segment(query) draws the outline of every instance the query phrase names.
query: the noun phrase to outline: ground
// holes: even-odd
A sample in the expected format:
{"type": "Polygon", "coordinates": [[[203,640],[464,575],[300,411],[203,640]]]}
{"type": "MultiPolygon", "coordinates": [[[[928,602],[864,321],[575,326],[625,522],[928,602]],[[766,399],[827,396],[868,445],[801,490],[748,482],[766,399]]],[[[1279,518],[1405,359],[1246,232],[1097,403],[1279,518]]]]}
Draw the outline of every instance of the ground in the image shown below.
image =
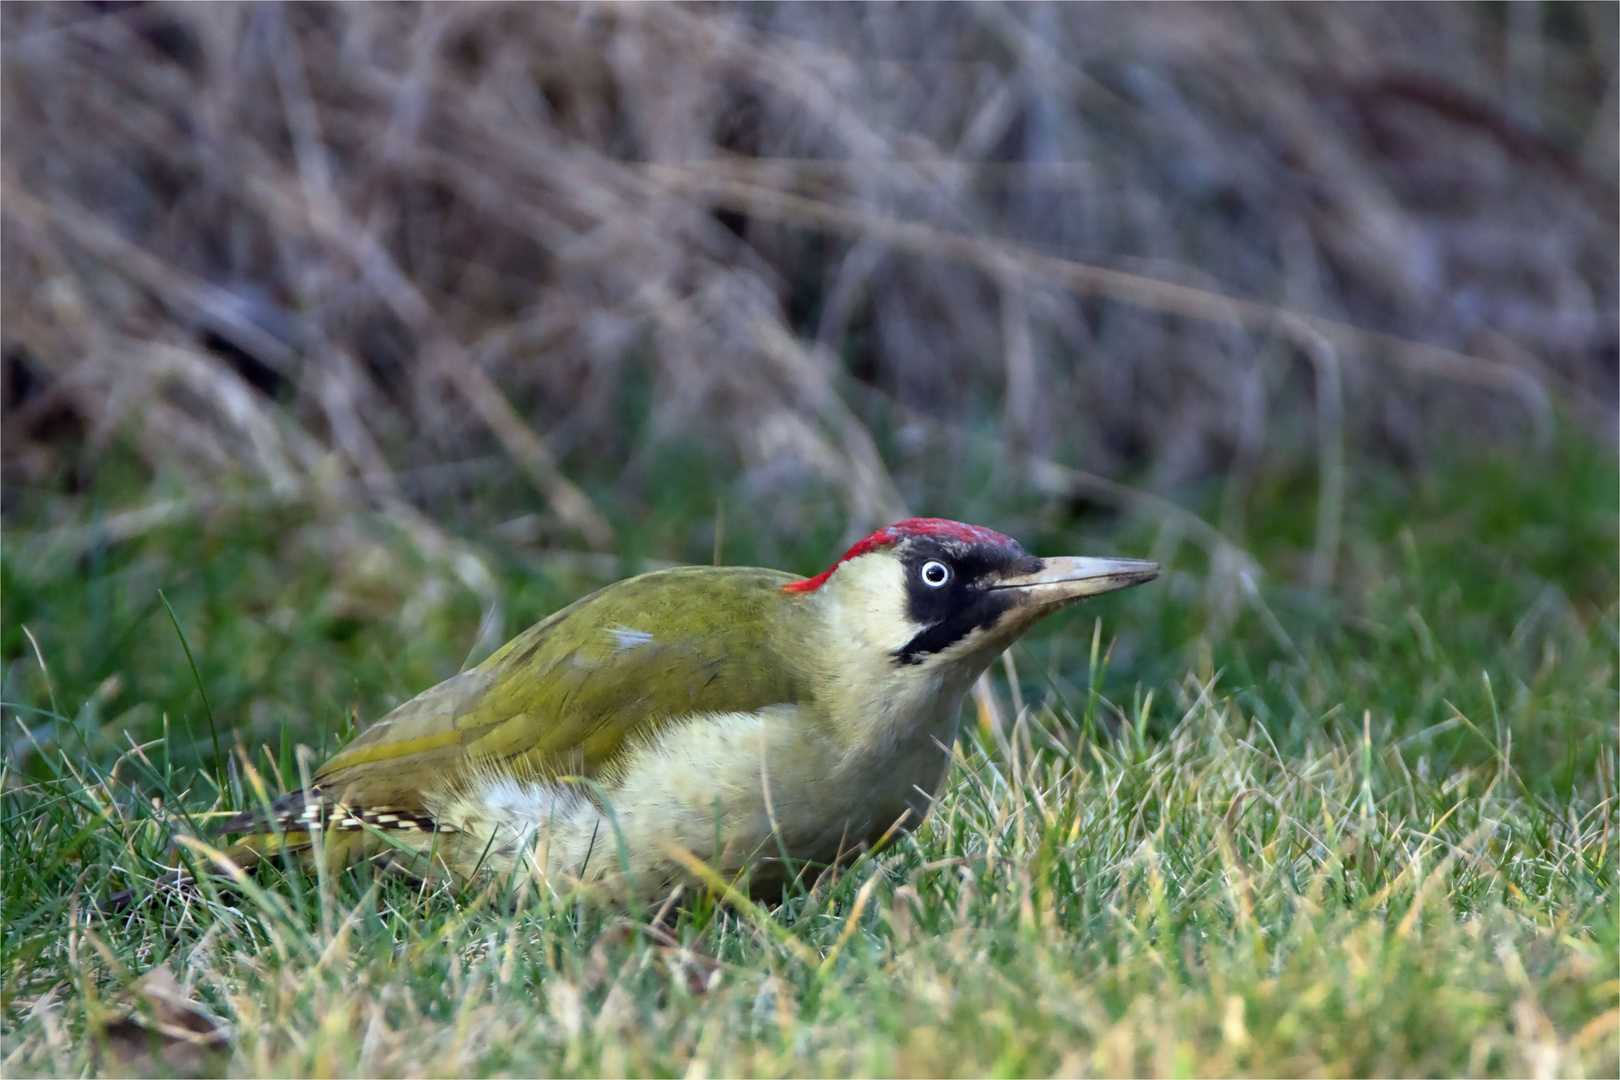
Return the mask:
{"type": "MultiPolygon", "coordinates": [[[[158,889],[176,836],[208,838],[208,818],[297,782],[303,743],[321,756],[361,721],[462,667],[485,612],[365,514],[238,502],[119,542],[95,541],[96,516],[49,522],[46,499],[5,557],[4,1068],[8,1075],[144,1071],[251,1074],[1312,1074],[1612,1075],[1620,1069],[1616,790],[1615,469],[1612,453],[1571,435],[1536,457],[1471,450],[1413,480],[1389,474],[1350,493],[1336,581],[1322,592],[1285,583],[1307,543],[1286,476],[1255,494],[1244,544],[1261,572],[1255,592],[1224,595],[1209,552],[1158,537],[1165,579],[1078,610],[1014,650],[973,708],[945,797],[926,827],[840,873],[810,868],[781,904],[753,905],[715,881],[689,889],[662,913],[605,907],[587,896],[500,879],[463,887],[269,868],[239,883],[208,875],[193,896],[158,889]],[[369,534],[348,565],[314,557],[336,527],[369,534]],[[99,905],[126,887],[136,902],[115,912],[99,905]]],[[[989,484],[947,512],[1019,533],[1032,550],[1149,555],[1157,522],[1064,523],[1030,506],[997,503],[989,484]]],[[[506,635],[625,567],[489,544],[479,547],[504,584],[506,635]]],[[[642,550],[675,562],[711,554],[707,488],[654,521],[642,550]]],[[[746,563],[761,545],[733,504],[721,557],[746,563]]],[[[786,568],[809,572],[831,554],[807,542],[786,568]]],[[[186,865],[207,866],[204,846],[179,846],[186,865]]]]}

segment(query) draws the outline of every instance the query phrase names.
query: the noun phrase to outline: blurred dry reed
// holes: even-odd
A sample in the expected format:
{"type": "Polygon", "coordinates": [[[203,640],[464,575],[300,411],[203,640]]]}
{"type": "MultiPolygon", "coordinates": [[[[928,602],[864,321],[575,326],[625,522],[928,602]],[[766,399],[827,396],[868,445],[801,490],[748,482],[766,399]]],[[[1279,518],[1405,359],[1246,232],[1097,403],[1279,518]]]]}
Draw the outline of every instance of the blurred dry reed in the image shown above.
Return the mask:
{"type": "Polygon", "coordinates": [[[851,533],[902,509],[913,484],[886,467],[866,422],[875,401],[951,440],[990,437],[1037,489],[1120,502],[1224,472],[1233,508],[1265,454],[1318,459],[1322,478],[1312,582],[1329,580],[1347,457],[1414,462],[1435,437],[1537,438],[1564,418],[1612,433],[1616,412],[1616,8],[1545,4],[1509,19],[1480,5],[760,5],[4,5],[4,485],[49,488],[126,437],[148,463],[193,477],[196,499],[137,508],[118,524],[134,532],[201,508],[228,476],[248,474],[274,498],[368,505],[398,523],[488,600],[495,587],[401,485],[401,475],[449,461],[489,459],[533,484],[549,507],[540,533],[560,547],[612,548],[609,522],[574,480],[583,466],[600,482],[670,436],[708,441],[756,491],[811,480],[840,492],[851,533]],[[627,378],[651,371],[652,430],[627,430],[621,401],[627,378]]]}

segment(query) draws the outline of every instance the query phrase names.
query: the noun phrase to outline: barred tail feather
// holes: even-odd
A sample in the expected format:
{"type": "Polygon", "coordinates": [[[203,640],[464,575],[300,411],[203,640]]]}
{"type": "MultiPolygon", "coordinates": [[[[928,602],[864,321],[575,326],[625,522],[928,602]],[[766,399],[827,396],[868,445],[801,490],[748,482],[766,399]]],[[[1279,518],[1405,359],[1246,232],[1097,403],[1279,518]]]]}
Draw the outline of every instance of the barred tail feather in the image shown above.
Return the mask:
{"type": "Polygon", "coordinates": [[[278,799],[267,808],[238,814],[219,825],[219,833],[244,834],[225,851],[238,865],[248,869],[264,859],[289,853],[306,862],[320,847],[328,864],[336,867],[372,856],[387,856],[392,864],[398,847],[376,837],[370,830],[399,834],[399,840],[412,847],[438,833],[453,833],[457,830],[420,811],[409,811],[385,806],[367,807],[335,799],[318,788],[307,791],[294,791],[278,799]]]}
{"type": "Polygon", "coordinates": [[[267,807],[262,807],[236,814],[216,827],[218,834],[262,833],[271,834],[288,832],[305,820],[306,809],[312,805],[318,807],[321,802],[320,792],[295,791],[282,796],[267,807]]]}
{"type": "Polygon", "coordinates": [[[360,831],[369,826],[386,831],[415,832],[455,832],[454,828],[440,823],[426,812],[383,806],[366,806],[335,800],[317,788],[310,791],[292,792],[277,800],[268,808],[269,812],[251,811],[236,815],[219,826],[220,833],[306,833],[318,830],[360,831]]]}

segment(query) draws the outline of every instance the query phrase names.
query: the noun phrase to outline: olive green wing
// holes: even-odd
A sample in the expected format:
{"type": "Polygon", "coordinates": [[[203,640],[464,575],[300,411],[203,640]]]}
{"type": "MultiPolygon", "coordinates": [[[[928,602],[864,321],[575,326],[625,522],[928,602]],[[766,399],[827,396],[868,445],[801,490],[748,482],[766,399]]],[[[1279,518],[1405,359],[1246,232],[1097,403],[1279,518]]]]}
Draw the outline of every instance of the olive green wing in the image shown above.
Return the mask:
{"type": "Polygon", "coordinates": [[[386,806],[399,812],[422,809],[422,792],[456,786],[470,776],[500,768],[525,776],[601,775],[635,742],[679,717],[701,712],[744,711],[805,700],[805,684],[791,658],[778,654],[775,620],[782,614],[780,586],[796,578],[776,571],[736,568],[687,567],[648,574],[611,585],[530,628],[476,668],[441,683],[383,717],[319,770],[315,780],[324,797],[353,806],[386,806]]]}

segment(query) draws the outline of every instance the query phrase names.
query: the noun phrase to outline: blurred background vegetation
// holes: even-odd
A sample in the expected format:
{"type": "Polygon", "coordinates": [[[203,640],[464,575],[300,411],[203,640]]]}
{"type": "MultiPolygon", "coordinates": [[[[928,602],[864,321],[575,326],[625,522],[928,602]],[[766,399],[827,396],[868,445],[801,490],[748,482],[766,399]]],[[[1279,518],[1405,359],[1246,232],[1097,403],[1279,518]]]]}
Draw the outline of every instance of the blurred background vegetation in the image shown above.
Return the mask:
{"type": "MultiPolygon", "coordinates": [[[[1107,604],[1122,686],[1217,666],[1305,734],[1343,694],[1329,685],[1308,702],[1266,672],[1326,647],[1352,662],[1394,635],[1444,633],[1496,658],[1509,639],[1530,682],[1545,641],[1611,634],[1615,600],[1617,319],[1615,6],[1531,5],[956,5],[486,6],[5,5],[4,9],[4,701],[49,710],[32,631],[79,733],[109,750],[201,708],[158,590],[181,617],[217,715],[249,745],[290,726],[308,741],[421,690],[580,591],[660,561],[747,561],[811,572],[868,528],[913,511],[987,522],[1041,549],[1152,555],[1171,568],[1163,584],[1107,604]],[[1411,628],[1439,601],[1445,628],[1411,628]]],[[[1444,720],[1448,687],[1435,687],[1402,729],[1444,720]]],[[[1092,629],[1079,618],[1053,631],[1078,661],[1092,629]]],[[[40,740],[65,740],[64,722],[41,715],[40,740]]],[[[1379,675],[1366,692],[1411,697],[1379,675]]],[[[14,766],[33,751],[6,729],[14,766]]]]}

